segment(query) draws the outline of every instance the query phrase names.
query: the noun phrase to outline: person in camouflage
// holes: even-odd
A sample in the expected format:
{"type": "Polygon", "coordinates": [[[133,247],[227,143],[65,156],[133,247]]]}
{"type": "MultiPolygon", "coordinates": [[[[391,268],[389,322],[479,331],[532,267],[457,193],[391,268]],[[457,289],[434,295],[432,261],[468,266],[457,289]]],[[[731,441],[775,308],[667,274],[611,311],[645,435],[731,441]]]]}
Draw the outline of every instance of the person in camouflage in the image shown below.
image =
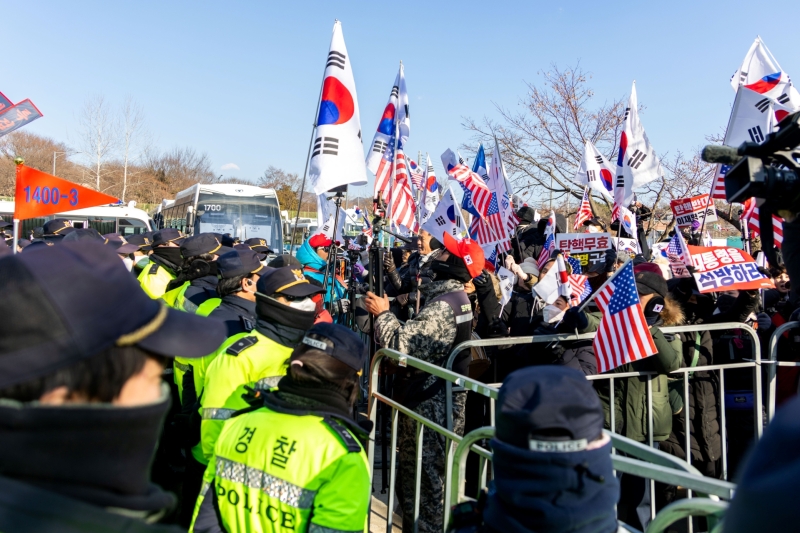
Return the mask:
{"type": "MultiPolygon", "coordinates": [[[[479,246],[469,239],[458,241],[445,234],[445,249],[431,264],[436,280],[420,286],[420,290],[427,303],[414,318],[403,324],[389,311],[389,300],[368,292],[365,304],[368,310],[375,315],[375,335],[378,343],[424,361],[444,365],[453,347],[470,338],[472,317],[471,307],[463,285],[479,274],[484,264],[484,256],[479,246]]],[[[423,437],[418,532],[423,533],[441,532],[443,528],[446,438],[434,431],[426,430],[423,437]]],[[[446,402],[444,381],[409,367],[396,374],[393,398],[423,417],[446,428],[446,402]]],[[[404,531],[413,531],[414,493],[416,466],[416,421],[401,414],[398,422],[399,476],[397,486],[398,498],[402,506],[404,531]]],[[[463,435],[466,392],[454,393],[453,404],[453,432],[463,435]]],[[[469,350],[455,359],[454,370],[465,374],[469,350]]]]}

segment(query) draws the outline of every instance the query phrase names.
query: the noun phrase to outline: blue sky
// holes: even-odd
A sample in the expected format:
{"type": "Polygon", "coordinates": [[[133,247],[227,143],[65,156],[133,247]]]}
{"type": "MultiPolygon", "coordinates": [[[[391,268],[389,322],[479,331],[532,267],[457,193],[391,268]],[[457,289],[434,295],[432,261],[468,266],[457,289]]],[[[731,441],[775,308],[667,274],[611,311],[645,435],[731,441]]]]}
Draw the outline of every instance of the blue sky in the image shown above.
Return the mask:
{"type": "MultiPolygon", "coordinates": [[[[647,107],[640,117],[657,152],[689,151],[726,125],[734,94],[728,81],[759,33],[786,72],[800,77],[797,33],[781,28],[777,16],[754,13],[752,2],[471,2],[277,2],[51,1],[4,1],[6,69],[0,88],[14,102],[30,97],[45,116],[27,127],[29,131],[74,143],[78,111],[89,96],[99,94],[118,104],[129,94],[145,109],[148,127],[161,149],[187,145],[209,155],[218,174],[253,180],[271,165],[302,174],[334,18],[341,20],[356,79],[364,138],[370,140],[391,89],[400,59],[404,61],[411,104],[412,129],[406,153],[429,152],[438,168],[440,152],[469,140],[469,133],[461,127],[461,116],[496,116],[494,103],[513,108],[525,91],[525,81],[536,83],[552,62],[565,66],[578,62],[590,73],[598,102],[626,95],[636,78],[639,102],[647,107]],[[229,162],[240,170],[221,170],[229,162]]],[[[779,20],[798,20],[800,3],[782,6],[779,20]]]]}

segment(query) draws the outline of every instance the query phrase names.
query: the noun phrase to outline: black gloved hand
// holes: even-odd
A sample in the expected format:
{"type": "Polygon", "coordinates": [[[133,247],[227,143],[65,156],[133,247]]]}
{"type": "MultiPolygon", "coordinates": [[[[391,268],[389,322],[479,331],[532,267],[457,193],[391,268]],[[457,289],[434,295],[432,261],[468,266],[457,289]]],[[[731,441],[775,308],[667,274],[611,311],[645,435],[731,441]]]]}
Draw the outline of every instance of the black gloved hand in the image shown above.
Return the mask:
{"type": "Polygon", "coordinates": [[[572,307],[565,312],[564,317],[562,321],[562,325],[569,330],[577,329],[578,331],[582,331],[588,327],[588,318],[585,313],[577,307],[572,307]]]}
{"type": "Polygon", "coordinates": [[[392,254],[387,252],[383,256],[383,261],[384,271],[387,273],[391,273],[396,271],[396,266],[393,259],[392,254]]]}
{"type": "Polygon", "coordinates": [[[405,294],[399,294],[395,299],[398,304],[402,307],[404,307],[408,304],[409,298],[409,294],[407,293],[405,294]]]}
{"type": "Polygon", "coordinates": [[[484,269],[481,274],[472,280],[474,285],[476,288],[483,287],[488,286],[486,285],[491,285],[491,281],[488,272],[484,269]]]}

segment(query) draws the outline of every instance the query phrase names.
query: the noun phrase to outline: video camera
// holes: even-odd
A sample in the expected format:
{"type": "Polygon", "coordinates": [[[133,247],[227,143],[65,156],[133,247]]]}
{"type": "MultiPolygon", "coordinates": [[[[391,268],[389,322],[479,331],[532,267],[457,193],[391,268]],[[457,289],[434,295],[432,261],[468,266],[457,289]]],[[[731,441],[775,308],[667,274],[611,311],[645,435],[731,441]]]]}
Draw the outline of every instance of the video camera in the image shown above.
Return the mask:
{"type": "MultiPolygon", "coordinates": [[[[700,157],[708,163],[719,163],[732,166],[725,175],[726,200],[730,203],[743,203],[750,198],[757,198],[760,220],[770,220],[774,213],[790,221],[794,219],[800,211],[800,153],[797,149],[800,144],[800,111],[787,116],[779,123],[777,131],[768,134],[763,143],[747,142],[743,143],[737,148],[713,145],[705,146],[700,157]]],[[[773,228],[771,224],[760,224],[760,231],[762,246],[771,264],[778,264],[775,256],[773,228]]]]}

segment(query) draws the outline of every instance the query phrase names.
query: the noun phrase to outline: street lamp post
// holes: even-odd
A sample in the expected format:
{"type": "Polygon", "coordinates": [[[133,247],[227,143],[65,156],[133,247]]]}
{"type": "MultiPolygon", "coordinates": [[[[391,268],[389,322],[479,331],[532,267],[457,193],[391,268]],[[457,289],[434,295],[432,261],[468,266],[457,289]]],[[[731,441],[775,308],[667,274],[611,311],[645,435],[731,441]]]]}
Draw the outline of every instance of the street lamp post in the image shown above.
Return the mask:
{"type": "Polygon", "coordinates": [[[56,171],[56,162],[57,154],[65,154],[69,153],[64,151],[63,152],[57,151],[53,153],[53,169],[52,173],[55,177],[56,171]]]}

